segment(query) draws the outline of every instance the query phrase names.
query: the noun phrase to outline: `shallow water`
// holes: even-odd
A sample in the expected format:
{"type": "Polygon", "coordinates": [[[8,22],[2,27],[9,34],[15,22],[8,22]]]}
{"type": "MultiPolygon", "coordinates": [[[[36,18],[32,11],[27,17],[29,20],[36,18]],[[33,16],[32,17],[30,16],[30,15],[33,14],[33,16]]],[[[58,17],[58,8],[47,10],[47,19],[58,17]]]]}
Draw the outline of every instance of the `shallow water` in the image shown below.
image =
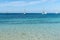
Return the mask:
{"type": "Polygon", "coordinates": [[[24,18],[18,18],[14,17],[16,18],[7,18],[3,19],[5,18],[0,18],[0,40],[60,40],[60,17],[56,17],[52,18],[53,17],[49,17],[41,18],[43,17],[39,18],[28,18],[30,17],[24,18]]]}

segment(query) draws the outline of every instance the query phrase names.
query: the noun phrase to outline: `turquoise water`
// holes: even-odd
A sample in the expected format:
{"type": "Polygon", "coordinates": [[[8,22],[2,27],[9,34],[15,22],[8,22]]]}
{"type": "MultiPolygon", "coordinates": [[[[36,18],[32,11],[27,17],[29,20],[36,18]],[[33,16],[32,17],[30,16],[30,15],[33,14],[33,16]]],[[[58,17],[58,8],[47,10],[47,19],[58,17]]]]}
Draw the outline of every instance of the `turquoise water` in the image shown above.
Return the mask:
{"type": "MultiPolygon", "coordinates": [[[[60,17],[54,14],[53,14],[53,16],[51,15],[49,16],[47,15],[47,16],[44,15],[44,17],[43,16],[40,16],[41,14],[39,15],[37,14],[37,16],[35,15],[32,16],[32,14],[29,14],[28,17],[24,15],[24,17],[21,16],[22,14],[20,14],[20,17],[18,17],[16,15],[12,15],[12,14],[11,15],[9,14],[9,16],[8,16],[4,14],[4,16],[3,15],[2,16],[0,16],[0,40],[60,40],[60,17]],[[55,15],[55,16],[54,15],[55,15]],[[2,16],[3,16],[3,17],[2,16]]],[[[1,14],[0,14],[1,15],[1,14]]]]}

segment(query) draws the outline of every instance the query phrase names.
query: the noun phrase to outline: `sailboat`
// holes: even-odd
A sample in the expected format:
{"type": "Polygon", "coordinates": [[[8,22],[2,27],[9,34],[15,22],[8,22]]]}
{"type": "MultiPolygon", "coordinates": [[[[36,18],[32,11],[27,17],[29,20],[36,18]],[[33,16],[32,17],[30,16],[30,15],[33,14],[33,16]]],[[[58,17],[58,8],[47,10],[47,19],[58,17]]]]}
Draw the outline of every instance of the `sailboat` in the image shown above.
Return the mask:
{"type": "Polygon", "coordinates": [[[26,14],[25,11],[24,14],[26,14]]]}
{"type": "Polygon", "coordinates": [[[42,14],[47,14],[47,12],[43,11],[42,14]]]}
{"type": "Polygon", "coordinates": [[[47,14],[46,10],[45,9],[47,8],[43,8],[42,10],[42,14],[47,14]]]}
{"type": "Polygon", "coordinates": [[[26,14],[26,10],[24,8],[24,14],[26,14]]]}

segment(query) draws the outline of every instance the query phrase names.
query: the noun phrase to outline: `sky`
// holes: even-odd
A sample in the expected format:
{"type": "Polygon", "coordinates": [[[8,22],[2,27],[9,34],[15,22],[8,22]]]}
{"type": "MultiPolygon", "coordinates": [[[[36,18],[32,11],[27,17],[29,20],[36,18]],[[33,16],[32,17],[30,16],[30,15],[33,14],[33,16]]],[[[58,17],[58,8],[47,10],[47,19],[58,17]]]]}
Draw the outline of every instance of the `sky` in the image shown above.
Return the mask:
{"type": "Polygon", "coordinates": [[[32,13],[39,13],[43,11],[50,12],[60,12],[60,0],[0,0],[0,13],[23,13],[25,9],[25,12],[32,13]]]}

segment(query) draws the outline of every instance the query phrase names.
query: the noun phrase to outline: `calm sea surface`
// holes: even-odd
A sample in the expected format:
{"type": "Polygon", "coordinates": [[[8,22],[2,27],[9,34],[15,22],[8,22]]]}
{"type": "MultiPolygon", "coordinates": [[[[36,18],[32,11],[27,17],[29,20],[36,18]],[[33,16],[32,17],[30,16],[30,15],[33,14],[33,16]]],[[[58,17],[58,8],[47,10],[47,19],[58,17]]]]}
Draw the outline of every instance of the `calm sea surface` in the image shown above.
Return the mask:
{"type": "Polygon", "coordinates": [[[43,15],[39,13],[28,13],[26,14],[20,13],[21,14],[17,13],[8,13],[10,14],[6,13],[2,13],[4,14],[0,13],[0,40],[60,40],[60,14],[48,13],[50,14],[43,14],[43,15]]]}

